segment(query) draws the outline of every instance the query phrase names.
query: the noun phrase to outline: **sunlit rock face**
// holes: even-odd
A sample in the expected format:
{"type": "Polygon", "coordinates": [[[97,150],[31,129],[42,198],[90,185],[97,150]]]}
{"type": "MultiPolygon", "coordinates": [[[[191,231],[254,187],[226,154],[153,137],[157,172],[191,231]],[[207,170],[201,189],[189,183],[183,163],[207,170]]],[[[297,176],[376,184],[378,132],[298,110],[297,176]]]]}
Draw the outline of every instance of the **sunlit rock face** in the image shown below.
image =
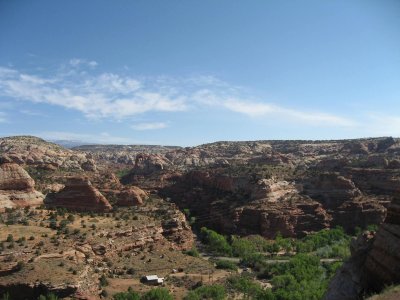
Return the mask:
{"type": "Polygon", "coordinates": [[[33,206],[37,206],[43,204],[44,195],[34,189],[35,183],[34,181],[24,169],[18,165],[13,163],[5,163],[0,165],[0,211],[2,211],[6,208],[11,208],[33,206]]]}
{"type": "Polygon", "coordinates": [[[118,201],[115,203],[119,206],[138,206],[143,205],[144,201],[147,197],[147,193],[141,189],[133,186],[133,187],[126,188],[117,194],[118,201]]]}
{"type": "Polygon", "coordinates": [[[75,211],[85,211],[102,212],[111,210],[112,206],[104,196],[96,189],[86,177],[72,177],[67,180],[64,188],[57,193],[52,193],[48,194],[45,200],[46,207],[60,207],[75,211]]]}

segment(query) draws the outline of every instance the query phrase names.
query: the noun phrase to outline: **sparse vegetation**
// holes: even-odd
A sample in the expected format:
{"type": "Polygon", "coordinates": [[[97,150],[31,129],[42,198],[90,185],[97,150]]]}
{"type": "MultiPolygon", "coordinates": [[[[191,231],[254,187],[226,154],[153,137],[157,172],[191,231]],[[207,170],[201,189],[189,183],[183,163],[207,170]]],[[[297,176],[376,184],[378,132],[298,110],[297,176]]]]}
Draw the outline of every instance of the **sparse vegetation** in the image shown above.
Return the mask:
{"type": "Polygon", "coordinates": [[[188,294],[184,299],[185,300],[199,300],[203,299],[216,300],[224,300],[226,297],[226,292],[225,288],[221,285],[210,285],[206,286],[201,286],[190,292],[188,294]]]}

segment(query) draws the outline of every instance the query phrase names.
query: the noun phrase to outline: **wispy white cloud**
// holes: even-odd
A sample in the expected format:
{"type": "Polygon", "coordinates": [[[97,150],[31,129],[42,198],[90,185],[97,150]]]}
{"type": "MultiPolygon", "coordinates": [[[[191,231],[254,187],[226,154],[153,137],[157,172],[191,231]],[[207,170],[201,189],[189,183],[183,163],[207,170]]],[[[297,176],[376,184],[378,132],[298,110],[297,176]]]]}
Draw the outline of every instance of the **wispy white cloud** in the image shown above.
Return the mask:
{"type": "MultiPolygon", "coordinates": [[[[233,86],[213,76],[197,76],[185,78],[158,77],[148,78],[134,77],[112,73],[96,73],[95,71],[87,72],[97,65],[95,61],[73,58],[53,76],[41,76],[37,74],[28,74],[11,67],[0,67],[0,95],[21,101],[29,101],[35,103],[45,103],[79,111],[89,118],[109,118],[118,120],[149,112],[178,112],[198,108],[212,109],[218,108],[245,115],[251,118],[258,118],[266,116],[277,117],[285,121],[304,123],[317,126],[325,125],[332,126],[354,126],[355,122],[340,116],[323,112],[289,108],[282,106],[270,101],[263,101],[247,96],[241,87],[233,86]],[[79,65],[81,71],[76,71],[79,65]]],[[[154,123],[152,124],[136,124],[131,128],[138,130],[160,129],[165,127],[165,123],[154,123]]]]}
{"type": "Polygon", "coordinates": [[[38,103],[44,103],[63,107],[80,111],[90,118],[112,118],[119,119],[150,111],[182,111],[186,109],[186,99],[180,95],[173,95],[155,88],[144,87],[139,80],[127,76],[123,77],[116,74],[109,73],[105,73],[98,75],[79,75],[70,76],[68,73],[58,74],[51,79],[32,75],[25,74],[14,69],[0,67],[0,95],[5,96],[19,100],[23,100],[38,103]]]}
{"type": "Polygon", "coordinates": [[[88,67],[94,68],[98,66],[98,63],[96,61],[83,59],[74,58],[69,61],[69,64],[74,67],[78,67],[78,66],[83,65],[90,66],[88,67]]]}
{"type": "Polygon", "coordinates": [[[135,124],[131,126],[132,129],[142,131],[147,130],[151,130],[162,129],[168,127],[168,126],[166,123],[162,122],[154,122],[152,123],[141,123],[135,124]]]}
{"type": "Polygon", "coordinates": [[[286,121],[306,123],[319,126],[321,125],[336,126],[355,126],[356,122],[352,120],[331,114],[320,112],[313,112],[300,110],[290,109],[275,104],[251,100],[247,100],[246,97],[242,97],[232,96],[233,93],[220,92],[216,92],[209,89],[204,89],[195,93],[194,98],[200,103],[210,106],[219,106],[234,112],[242,114],[252,118],[257,118],[267,116],[277,117],[286,121]]]}

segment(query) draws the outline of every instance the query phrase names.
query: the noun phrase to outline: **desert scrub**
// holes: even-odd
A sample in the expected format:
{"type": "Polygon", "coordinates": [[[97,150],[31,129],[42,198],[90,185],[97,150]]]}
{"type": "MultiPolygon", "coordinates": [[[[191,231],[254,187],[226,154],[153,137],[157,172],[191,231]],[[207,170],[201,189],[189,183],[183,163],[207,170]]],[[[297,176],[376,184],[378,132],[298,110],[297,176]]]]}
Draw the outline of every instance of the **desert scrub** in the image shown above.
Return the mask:
{"type": "Polygon", "coordinates": [[[196,247],[194,246],[193,245],[192,249],[188,250],[184,250],[183,253],[190,256],[195,257],[199,257],[200,255],[196,247]]]}
{"type": "Polygon", "coordinates": [[[237,271],[238,268],[236,264],[233,262],[226,260],[224,260],[220,259],[215,262],[217,270],[218,269],[223,269],[237,271]]]}
{"type": "Polygon", "coordinates": [[[222,300],[226,299],[226,291],[223,285],[215,285],[203,286],[199,287],[194,290],[189,292],[185,297],[184,300],[196,300],[207,299],[218,300],[222,300]]]}

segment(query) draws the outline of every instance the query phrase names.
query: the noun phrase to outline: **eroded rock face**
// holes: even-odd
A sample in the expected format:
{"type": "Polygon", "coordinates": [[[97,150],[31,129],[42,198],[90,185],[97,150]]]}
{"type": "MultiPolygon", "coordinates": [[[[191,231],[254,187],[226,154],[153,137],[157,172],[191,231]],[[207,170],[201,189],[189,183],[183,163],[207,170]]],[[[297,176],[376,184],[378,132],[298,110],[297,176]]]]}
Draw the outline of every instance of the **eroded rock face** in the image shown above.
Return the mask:
{"type": "Polygon", "coordinates": [[[159,212],[166,216],[162,223],[161,223],[163,231],[162,234],[169,242],[171,242],[173,248],[177,250],[186,250],[191,249],[194,243],[194,239],[193,234],[191,228],[187,222],[185,217],[183,213],[178,210],[174,205],[173,208],[168,210],[169,211],[159,212]]]}
{"type": "Polygon", "coordinates": [[[354,232],[355,227],[365,228],[368,224],[379,224],[383,222],[385,215],[386,209],[384,205],[386,201],[380,201],[377,197],[364,195],[356,185],[350,178],[343,176],[336,172],[325,172],[309,180],[304,186],[304,193],[322,204],[324,209],[332,216],[331,226],[342,226],[347,232],[354,232]]]}
{"type": "Polygon", "coordinates": [[[361,299],[362,295],[380,291],[386,286],[400,283],[400,198],[395,198],[388,208],[387,217],[376,233],[367,232],[360,236],[356,240],[352,242],[351,252],[352,254],[349,260],[339,269],[330,283],[328,290],[324,298],[326,300],[350,300],[361,299]]]}
{"type": "Polygon", "coordinates": [[[112,209],[112,207],[108,201],[91,183],[87,178],[83,177],[73,177],[69,178],[64,188],[60,192],[48,194],[45,200],[45,204],[49,207],[61,207],[75,211],[88,211],[99,212],[108,211],[112,209]]]}
{"type": "Polygon", "coordinates": [[[291,237],[303,236],[310,232],[320,230],[329,226],[331,218],[319,203],[306,196],[300,194],[301,186],[286,181],[273,178],[260,180],[253,182],[250,178],[243,176],[234,177],[211,172],[199,171],[194,171],[178,179],[174,186],[168,187],[163,190],[166,196],[170,195],[178,199],[177,204],[182,208],[189,208],[196,218],[196,222],[202,226],[210,227],[225,233],[246,235],[253,234],[259,234],[268,238],[274,238],[278,232],[291,237]]]}
{"type": "Polygon", "coordinates": [[[363,271],[365,262],[374,240],[375,232],[365,232],[356,239],[352,240],[350,249],[351,251],[351,257],[341,266],[332,279],[330,283],[327,291],[323,299],[326,300],[356,300],[361,299],[365,289],[365,281],[363,277],[363,271]]]}
{"type": "Polygon", "coordinates": [[[312,179],[310,184],[305,184],[304,192],[311,197],[318,200],[327,208],[335,208],[341,205],[346,201],[353,199],[353,198],[361,196],[363,194],[361,192],[350,179],[340,175],[337,173],[323,173],[316,178],[312,179]]]}
{"type": "Polygon", "coordinates": [[[143,204],[144,200],[148,197],[146,192],[139,188],[134,186],[132,187],[126,188],[120,192],[116,195],[117,199],[116,205],[120,206],[139,206],[143,204]]]}
{"type": "Polygon", "coordinates": [[[396,197],[392,202],[388,208],[388,213],[385,221],[379,229],[376,236],[372,249],[369,252],[366,260],[365,267],[367,286],[368,287],[375,291],[379,291],[386,285],[396,284],[400,283],[400,198],[396,197]]]}
{"type": "Polygon", "coordinates": [[[264,237],[269,238],[275,238],[278,232],[287,237],[301,237],[311,232],[319,231],[329,226],[330,217],[319,203],[305,198],[297,197],[297,199],[290,201],[284,200],[280,203],[264,203],[260,206],[249,206],[236,210],[236,219],[234,219],[234,227],[237,232],[243,235],[255,234],[259,234],[264,237]]]}
{"type": "Polygon", "coordinates": [[[6,208],[10,208],[32,206],[37,206],[43,204],[44,195],[34,189],[35,182],[23,168],[13,163],[5,163],[0,166],[0,212],[6,208]]]}
{"type": "Polygon", "coordinates": [[[16,164],[11,163],[8,163],[0,165],[0,190],[34,190],[34,181],[24,169],[20,167],[16,164]]]}
{"type": "Polygon", "coordinates": [[[64,169],[77,171],[79,170],[96,171],[96,167],[95,163],[87,154],[67,149],[55,144],[47,142],[39,138],[31,136],[17,136],[13,137],[0,138],[0,162],[16,163],[22,165],[23,164],[36,167],[47,170],[53,171],[60,168],[64,169]]]}

